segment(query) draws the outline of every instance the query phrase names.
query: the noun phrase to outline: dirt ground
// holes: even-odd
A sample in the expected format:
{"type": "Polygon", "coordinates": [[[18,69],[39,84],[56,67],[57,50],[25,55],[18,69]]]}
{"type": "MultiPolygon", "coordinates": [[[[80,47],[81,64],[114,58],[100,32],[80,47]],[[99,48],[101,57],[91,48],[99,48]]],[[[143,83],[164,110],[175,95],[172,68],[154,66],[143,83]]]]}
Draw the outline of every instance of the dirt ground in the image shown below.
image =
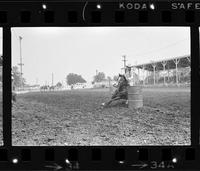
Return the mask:
{"type": "Polygon", "coordinates": [[[49,146],[54,145],[58,146],[65,145],[146,145],[190,145],[190,92],[189,88],[143,88],[144,103],[144,107],[139,109],[130,109],[125,107],[119,103],[115,103],[112,107],[103,109],[99,107],[101,103],[107,101],[110,96],[107,89],[101,89],[91,90],[87,89],[81,90],[49,92],[35,92],[18,95],[17,100],[12,109],[12,142],[14,146],[49,146]]]}
{"type": "Polygon", "coordinates": [[[3,109],[2,106],[3,108],[2,97],[2,91],[0,91],[0,146],[4,145],[3,144],[3,109]]]}
{"type": "Polygon", "coordinates": [[[2,92],[0,92],[0,146],[4,145],[3,144],[3,109],[2,96],[2,92]]]}

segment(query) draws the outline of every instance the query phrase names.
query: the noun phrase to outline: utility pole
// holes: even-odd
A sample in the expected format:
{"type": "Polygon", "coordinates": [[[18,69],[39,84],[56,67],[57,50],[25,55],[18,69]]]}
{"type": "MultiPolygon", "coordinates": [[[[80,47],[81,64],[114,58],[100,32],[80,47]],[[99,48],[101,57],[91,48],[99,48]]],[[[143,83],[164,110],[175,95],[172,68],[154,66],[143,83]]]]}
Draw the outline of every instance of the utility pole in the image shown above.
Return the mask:
{"type": "Polygon", "coordinates": [[[109,84],[109,92],[111,96],[112,92],[111,81],[110,77],[109,76],[108,80],[109,84]]]}
{"type": "Polygon", "coordinates": [[[20,67],[21,83],[21,88],[23,88],[23,81],[22,77],[23,73],[22,71],[22,67],[24,64],[22,62],[22,45],[21,47],[22,38],[23,37],[19,36],[20,50],[20,63],[18,64],[20,67]]]}
{"type": "Polygon", "coordinates": [[[54,84],[53,85],[54,82],[54,76],[52,72],[52,87],[54,84]]]}
{"type": "Polygon", "coordinates": [[[122,59],[123,63],[124,67],[123,66],[124,72],[125,75],[126,63],[127,59],[126,61],[126,55],[121,56],[123,57],[123,61],[122,59]]]}
{"type": "Polygon", "coordinates": [[[96,78],[94,78],[94,82],[99,82],[97,81],[98,77],[97,79],[98,71],[97,69],[96,71],[96,78]]]}

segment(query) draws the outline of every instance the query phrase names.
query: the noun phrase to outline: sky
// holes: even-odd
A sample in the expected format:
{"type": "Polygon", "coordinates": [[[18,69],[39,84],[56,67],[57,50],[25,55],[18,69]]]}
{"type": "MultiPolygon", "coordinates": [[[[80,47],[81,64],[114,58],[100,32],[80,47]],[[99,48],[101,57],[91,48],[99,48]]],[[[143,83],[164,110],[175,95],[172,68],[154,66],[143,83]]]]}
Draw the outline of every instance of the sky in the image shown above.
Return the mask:
{"type": "Polygon", "coordinates": [[[91,82],[97,70],[106,74],[106,76],[111,76],[118,75],[123,67],[122,56],[126,54],[127,63],[132,65],[146,63],[152,61],[160,60],[190,54],[190,31],[189,27],[60,27],[48,28],[37,27],[33,28],[12,28],[12,66],[18,65],[20,58],[19,36],[22,36],[22,56],[24,65],[23,68],[23,74],[28,84],[37,84],[44,85],[46,82],[51,84],[52,72],[54,76],[54,81],[55,85],[59,81],[64,83],[66,76],[70,73],[75,73],[81,75],[86,81],[91,82]]]}

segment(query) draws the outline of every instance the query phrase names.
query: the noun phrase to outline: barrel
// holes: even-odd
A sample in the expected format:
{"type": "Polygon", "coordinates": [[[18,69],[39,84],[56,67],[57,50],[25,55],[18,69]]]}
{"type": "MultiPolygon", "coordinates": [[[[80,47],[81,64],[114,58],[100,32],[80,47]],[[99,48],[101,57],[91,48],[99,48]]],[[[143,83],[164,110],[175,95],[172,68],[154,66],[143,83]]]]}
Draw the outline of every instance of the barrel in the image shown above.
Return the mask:
{"type": "Polygon", "coordinates": [[[128,105],[130,109],[134,109],[143,107],[143,103],[142,88],[139,86],[129,86],[128,89],[128,104],[130,105],[128,105]]]}

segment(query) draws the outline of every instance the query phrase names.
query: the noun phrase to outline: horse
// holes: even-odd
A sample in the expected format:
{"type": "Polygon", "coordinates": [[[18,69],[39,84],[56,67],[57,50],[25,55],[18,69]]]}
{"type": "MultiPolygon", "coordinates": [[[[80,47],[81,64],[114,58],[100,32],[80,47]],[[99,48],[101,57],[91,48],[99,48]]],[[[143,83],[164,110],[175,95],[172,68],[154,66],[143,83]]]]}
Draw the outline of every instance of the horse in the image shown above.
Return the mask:
{"type": "Polygon", "coordinates": [[[111,98],[108,102],[104,103],[101,104],[103,105],[101,106],[106,107],[112,103],[112,102],[123,99],[124,100],[126,101],[126,105],[128,105],[128,91],[127,89],[129,85],[128,81],[124,75],[119,74],[118,80],[118,84],[117,85],[113,85],[117,88],[111,97],[111,98]]]}

